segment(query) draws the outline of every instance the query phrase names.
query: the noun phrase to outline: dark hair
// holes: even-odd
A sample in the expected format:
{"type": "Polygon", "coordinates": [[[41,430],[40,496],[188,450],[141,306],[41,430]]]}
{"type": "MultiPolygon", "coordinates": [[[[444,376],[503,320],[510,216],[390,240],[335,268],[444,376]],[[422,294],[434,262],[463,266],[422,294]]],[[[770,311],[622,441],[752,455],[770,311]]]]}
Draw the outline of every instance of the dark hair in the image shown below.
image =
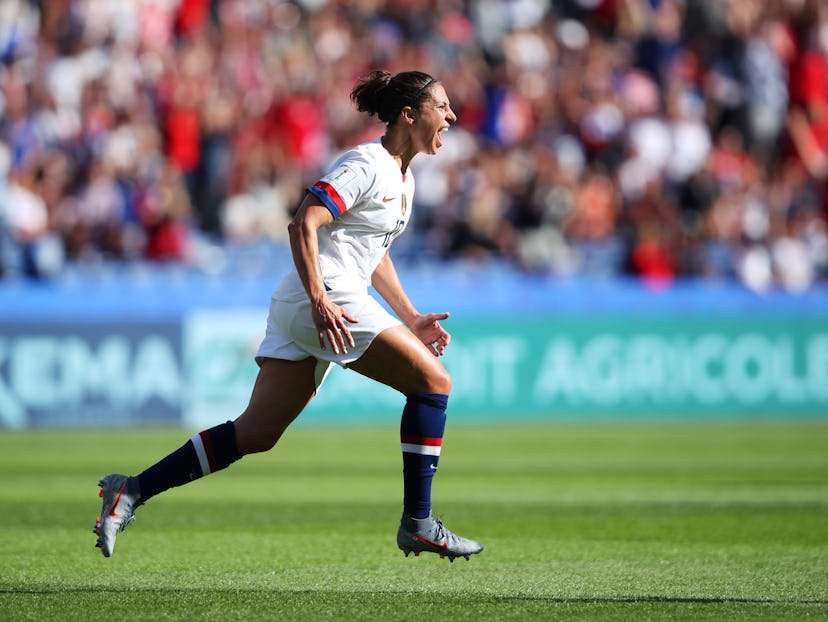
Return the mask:
{"type": "Polygon", "coordinates": [[[350,98],[356,105],[359,111],[375,115],[383,122],[393,124],[404,106],[409,106],[418,109],[427,96],[427,88],[437,81],[428,74],[418,71],[412,71],[402,72],[395,75],[383,70],[375,70],[360,80],[359,84],[351,91],[350,98]]]}

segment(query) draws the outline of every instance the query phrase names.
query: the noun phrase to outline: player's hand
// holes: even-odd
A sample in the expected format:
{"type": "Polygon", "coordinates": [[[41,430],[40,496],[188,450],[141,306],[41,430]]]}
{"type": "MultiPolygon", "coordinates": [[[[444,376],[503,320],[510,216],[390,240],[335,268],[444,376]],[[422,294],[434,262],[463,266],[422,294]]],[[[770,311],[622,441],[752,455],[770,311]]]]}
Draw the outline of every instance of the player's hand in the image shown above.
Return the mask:
{"type": "Polygon", "coordinates": [[[312,318],[317,330],[320,347],[326,349],[326,340],[336,354],[347,353],[347,346],[354,347],[355,343],[346,323],[358,323],[358,319],[353,317],[342,307],[332,302],[327,297],[312,304],[312,318]]]}
{"type": "Polygon", "coordinates": [[[424,343],[435,356],[442,356],[451,340],[451,335],[441,326],[439,322],[448,318],[450,314],[447,312],[442,313],[432,313],[420,315],[413,321],[409,327],[412,332],[424,343]]]}

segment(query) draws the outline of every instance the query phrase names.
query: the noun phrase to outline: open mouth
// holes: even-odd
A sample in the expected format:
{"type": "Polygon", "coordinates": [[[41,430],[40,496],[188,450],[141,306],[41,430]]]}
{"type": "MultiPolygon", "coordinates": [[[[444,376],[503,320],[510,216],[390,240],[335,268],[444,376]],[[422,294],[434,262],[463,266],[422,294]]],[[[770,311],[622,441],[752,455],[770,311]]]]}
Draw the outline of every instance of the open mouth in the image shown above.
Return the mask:
{"type": "Polygon", "coordinates": [[[443,145],[442,133],[446,132],[450,128],[446,127],[444,127],[439,129],[436,135],[436,143],[439,148],[443,145]]]}

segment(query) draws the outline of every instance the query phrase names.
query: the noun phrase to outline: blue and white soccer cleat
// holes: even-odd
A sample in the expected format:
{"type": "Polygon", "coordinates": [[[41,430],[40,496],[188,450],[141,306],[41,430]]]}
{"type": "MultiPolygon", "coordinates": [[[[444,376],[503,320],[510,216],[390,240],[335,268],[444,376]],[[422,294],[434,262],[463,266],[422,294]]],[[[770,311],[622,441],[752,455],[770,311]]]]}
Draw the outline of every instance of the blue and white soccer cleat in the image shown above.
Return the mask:
{"type": "Polygon", "coordinates": [[[137,478],[118,474],[108,474],[97,483],[101,489],[99,495],[103,500],[101,513],[97,520],[93,530],[98,536],[96,546],[100,548],[105,557],[110,557],[113,552],[117,534],[127,528],[135,519],[134,509],[140,505],[140,492],[137,478]]]}
{"type": "Polygon", "coordinates": [[[446,528],[440,519],[430,517],[423,519],[414,519],[403,514],[397,534],[397,545],[405,554],[407,558],[412,551],[417,557],[422,551],[437,553],[442,558],[447,556],[452,563],[456,557],[463,557],[468,560],[470,555],[480,553],[484,548],[481,543],[458,536],[446,528]]]}

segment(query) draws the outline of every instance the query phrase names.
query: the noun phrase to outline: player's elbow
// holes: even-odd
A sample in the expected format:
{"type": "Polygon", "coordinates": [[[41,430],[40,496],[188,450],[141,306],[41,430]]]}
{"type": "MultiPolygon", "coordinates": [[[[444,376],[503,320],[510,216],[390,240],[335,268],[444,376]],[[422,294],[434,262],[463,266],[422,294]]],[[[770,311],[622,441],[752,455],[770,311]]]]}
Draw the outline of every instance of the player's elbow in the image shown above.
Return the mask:
{"type": "Polygon", "coordinates": [[[295,242],[300,236],[302,226],[301,222],[296,219],[292,219],[287,226],[288,237],[291,242],[295,242]]]}

